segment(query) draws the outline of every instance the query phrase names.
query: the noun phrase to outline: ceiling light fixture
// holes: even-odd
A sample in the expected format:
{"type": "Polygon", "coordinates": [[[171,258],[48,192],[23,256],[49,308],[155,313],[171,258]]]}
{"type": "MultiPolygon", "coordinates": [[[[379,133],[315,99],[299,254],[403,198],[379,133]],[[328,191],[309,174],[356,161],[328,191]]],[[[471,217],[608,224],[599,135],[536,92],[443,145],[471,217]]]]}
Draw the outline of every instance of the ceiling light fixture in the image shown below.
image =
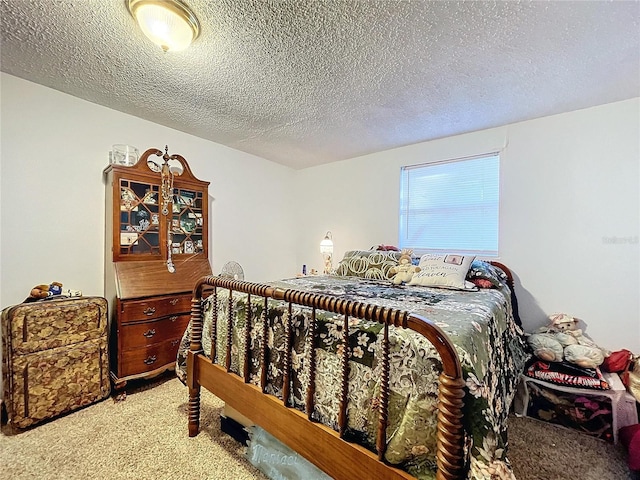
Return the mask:
{"type": "Polygon", "coordinates": [[[200,31],[200,24],[193,12],[183,3],[179,0],[127,0],[128,9],[137,22],[144,34],[152,41],[157,44],[165,51],[177,51],[186,49],[198,36],[200,31]]]}

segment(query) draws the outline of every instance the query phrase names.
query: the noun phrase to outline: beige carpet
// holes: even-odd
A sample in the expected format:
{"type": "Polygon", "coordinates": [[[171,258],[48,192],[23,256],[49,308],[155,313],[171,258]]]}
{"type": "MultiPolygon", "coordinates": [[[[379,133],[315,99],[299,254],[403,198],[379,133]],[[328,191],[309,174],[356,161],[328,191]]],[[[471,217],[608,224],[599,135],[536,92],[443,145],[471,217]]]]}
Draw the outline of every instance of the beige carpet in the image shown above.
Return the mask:
{"type": "Polygon", "coordinates": [[[244,459],[242,446],[226,435],[220,434],[219,417],[223,403],[203,388],[201,412],[201,433],[193,438],[188,438],[187,421],[187,389],[176,378],[147,384],[129,393],[124,401],[116,402],[111,398],[15,435],[9,435],[5,425],[0,441],[0,478],[15,480],[39,479],[43,480],[136,479],[173,480],[212,479],[221,480],[267,479],[244,459]]]}
{"type": "Polygon", "coordinates": [[[529,418],[511,416],[509,420],[509,457],[517,480],[640,480],[628,469],[626,452],[621,445],[616,446],[573,430],[529,418]]]}
{"type": "MultiPolygon", "coordinates": [[[[244,459],[242,446],[226,435],[220,434],[218,417],[223,403],[204,389],[202,393],[201,433],[195,439],[187,436],[187,390],[176,378],[165,378],[130,389],[126,401],[116,402],[109,399],[14,435],[5,426],[0,437],[0,478],[15,480],[38,479],[46,480],[103,479],[152,479],[157,480],[186,479],[237,480],[266,478],[244,459]]],[[[512,417],[510,425],[511,458],[517,480],[624,480],[633,478],[626,466],[625,454],[622,449],[584,435],[530,419],[512,417]]]]}

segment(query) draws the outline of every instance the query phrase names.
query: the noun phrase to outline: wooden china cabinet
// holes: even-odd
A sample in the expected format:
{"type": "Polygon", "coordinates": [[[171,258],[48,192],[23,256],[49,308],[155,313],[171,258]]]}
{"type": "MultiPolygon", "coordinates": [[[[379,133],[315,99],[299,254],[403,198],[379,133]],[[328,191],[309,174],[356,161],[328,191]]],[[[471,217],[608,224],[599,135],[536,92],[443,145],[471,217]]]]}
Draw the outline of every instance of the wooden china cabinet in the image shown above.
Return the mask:
{"type": "Polygon", "coordinates": [[[208,257],[208,182],[198,180],[191,171],[185,159],[179,155],[169,155],[166,147],[165,152],[155,149],[146,150],[134,166],[110,164],[104,171],[106,179],[106,215],[105,296],[110,303],[111,321],[110,349],[111,353],[111,377],[116,389],[122,389],[129,380],[154,376],[174,367],[179,344],[190,318],[192,291],[198,278],[212,273],[208,257]]]}

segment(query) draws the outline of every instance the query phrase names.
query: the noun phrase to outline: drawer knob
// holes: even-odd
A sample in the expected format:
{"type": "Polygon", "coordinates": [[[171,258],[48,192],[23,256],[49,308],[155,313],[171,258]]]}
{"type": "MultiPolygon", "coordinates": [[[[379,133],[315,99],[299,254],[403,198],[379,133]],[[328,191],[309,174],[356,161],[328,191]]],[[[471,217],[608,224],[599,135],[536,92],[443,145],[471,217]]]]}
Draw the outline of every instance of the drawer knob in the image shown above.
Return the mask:
{"type": "Polygon", "coordinates": [[[170,300],[171,305],[175,306],[178,303],[179,299],[177,298],[175,298],[170,300]]]}
{"type": "Polygon", "coordinates": [[[155,355],[151,356],[150,356],[145,359],[144,362],[146,365],[150,365],[154,363],[157,359],[157,356],[155,355]]]}
{"type": "Polygon", "coordinates": [[[171,322],[175,322],[178,318],[178,316],[171,316],[170,319],[171,322]]]}
{"type": "Polygon", "coordinates": [[[182,340],[180,339],[174,339],[176,340],[172,340],[171,345],[173,347],[174,347],[182,340]]]}
{"type": "Polygon", "coordinates": [[[156,330],[154,329],[149,329],[147,332],[143,333],[143,336],[147,337],[145,338],[150,338],[154,336],[156,334],[156,330]]]}
{"type": "Polygon", "coordinates": [[[154,307],[149,307],[145,309],[143,313],[148,316],[152,315],[156,312],[156,308],[154,307]]]}

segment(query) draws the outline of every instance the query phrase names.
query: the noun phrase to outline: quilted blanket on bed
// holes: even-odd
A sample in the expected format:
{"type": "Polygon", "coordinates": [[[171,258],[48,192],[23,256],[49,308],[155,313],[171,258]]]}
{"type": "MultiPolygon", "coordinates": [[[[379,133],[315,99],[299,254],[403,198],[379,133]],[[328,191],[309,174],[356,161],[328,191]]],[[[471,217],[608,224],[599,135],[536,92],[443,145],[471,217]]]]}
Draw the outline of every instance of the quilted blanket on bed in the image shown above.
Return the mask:
{"type": "MultiPolygon", "coordinates": [[[[465,409],[465,426],[470,464],[469,479],[513,478],[506,454],[506,422],[519,377],[527,358],[523,333],[513,318],[508,287],[467,292],[422,287],[401,286],[353,277],[312,276],[272,282],[274,286],[321,293],[413,312],[430,319],[446,332],[454,344],[460,357],[466,384],[465,409]]],[[[389,417],[386,460],[399,466],[418,478],[433,478],[435,472],[437,389],[441,361],[434,347],[424,338],[410,330],[392,327],[390,331],[391,357],[389,417]]],[[[348,418],[348,437],[373,450],[377,426],[377,407],[381,366],[378,361],[383,326],[377,323],[352,319],[349,323],[350,364],[348,418]]],[[[316,312],[318,339],[315,345],[317,366],[313,418],[336,429],[339,408],[341,368],[344,317],[326,312],[316,312]]],[[[293,335],[291,404],[303,411],[309,378],[309,359],[310,343],[307,338],[311,321],[310,311],[302,308],[292,310],[293,335]]],[[[267,311],[269,364],[267,393],[282,397],[285,324],[288,306],[272,300],[267,311]]],[[[236,311],[233,330],[232,371],[241,375],[245,349],[246,295],[234,293],[233,301],[236,311]]],[[[251,382],[259,384],[261,372],[259,361],[262,343],[264,301],[252,301],[253,323],[250,330],[251,382]]],[[[226,289],[218,292],[217,353],[216,362],[223,364],[225,356],[229,302],[226,289]]],[[[213,302],[207,300],[204,311],[203,347],[208,356],[211,350],[213,302]]],[[[184,381],[186,374],[186,354],[190,332],[188,328],[178,355],[176,373],[184,381]]]]}

